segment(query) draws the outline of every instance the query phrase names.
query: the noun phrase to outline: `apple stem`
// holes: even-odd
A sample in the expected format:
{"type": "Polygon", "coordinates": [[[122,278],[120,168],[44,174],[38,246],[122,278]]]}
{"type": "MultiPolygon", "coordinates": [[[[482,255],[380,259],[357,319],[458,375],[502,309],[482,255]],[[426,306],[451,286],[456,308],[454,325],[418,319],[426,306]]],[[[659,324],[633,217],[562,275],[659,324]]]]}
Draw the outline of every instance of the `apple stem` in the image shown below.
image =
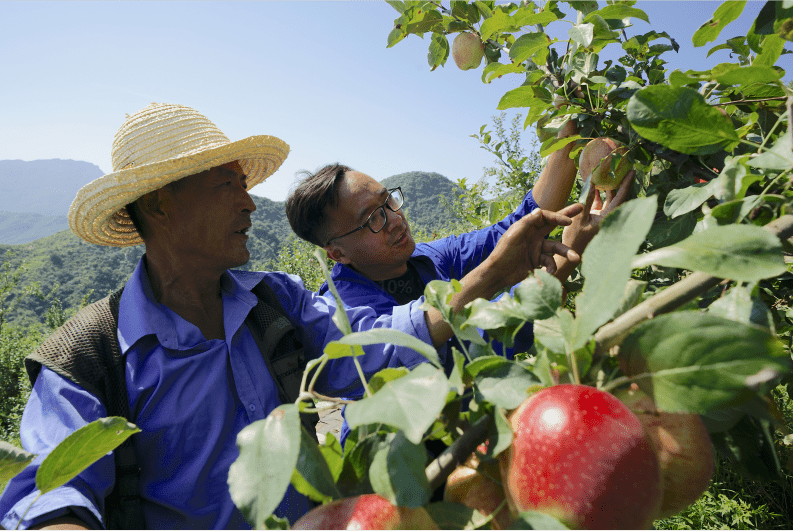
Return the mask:
{"type": "Polygon", "coordinates": [[[424,469],[432,492],[438,488],[458,465],[463,462],[475,451],[477,446],[487,439],[489,425],[492,419],[490,415],[485,414],[475,422],[455,441],[424,469]]]}

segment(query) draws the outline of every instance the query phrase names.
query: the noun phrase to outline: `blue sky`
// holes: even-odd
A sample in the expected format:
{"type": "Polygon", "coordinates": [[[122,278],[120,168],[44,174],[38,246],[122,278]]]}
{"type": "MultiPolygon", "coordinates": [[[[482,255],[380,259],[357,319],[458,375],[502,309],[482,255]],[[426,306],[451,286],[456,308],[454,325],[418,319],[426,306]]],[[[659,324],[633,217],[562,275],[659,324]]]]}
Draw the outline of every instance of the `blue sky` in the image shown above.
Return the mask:
{"type": "MultiPolygon", "coordinates": [[[[217,124],[232,141],[256,134],[276,135],[291,145],[291,152],[281,169],[252,193],[284,201],[299,169],[313,170],[329,162],[339,161],[380,179],[410,170],[434,171],[453,179],[477,180],[494,160],[469,136],[491,121],[501,94],[521,83],[521,76],[507,76],[488,85],[481,83],[481,70],[460,72],[451,61],[431,73],[426,60],[428,41],[413,35],[388,50],[385,43],[398,12],[380,1],[277,2],[4,2],[0,2],[0,66],[3,76],[0,111],[0,159],[30,160],[56,158],[90,161],[109,173],[111,141],[126,115],[155,102],[179,103],[193,107],[217,124]]],[[[729,25],[716,42],[697,49],[690,43],[694,31],[712,15],[719,2],[640,1],[637,5],[648,13],[652,26],[638,20],[628,34],[666,30],[681,46],[680,53],[664,53],[669,69],[705,69],[730,59],[727,50],[706,58],[707,49],[731,37],[745,34],[764,2],[748,2],[741,18],[729,25]]],[[[785,56],[777,63],[791,71],[793,56],[785,56]]],[[[559,22],[554,23],[563,33],[569,25],[559,22]]]]}

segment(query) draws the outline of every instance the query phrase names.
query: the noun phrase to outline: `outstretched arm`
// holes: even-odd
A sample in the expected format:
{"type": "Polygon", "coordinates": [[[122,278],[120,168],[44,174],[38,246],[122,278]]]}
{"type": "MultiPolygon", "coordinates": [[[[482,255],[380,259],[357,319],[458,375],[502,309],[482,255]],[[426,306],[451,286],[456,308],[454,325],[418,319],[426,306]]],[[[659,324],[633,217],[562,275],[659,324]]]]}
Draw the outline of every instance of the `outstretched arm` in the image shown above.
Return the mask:
{"type": "MultiPolygon", "coordinates": [[[[547,163],[532,190],[533,197],[540,208],[548,210],[557,211],[566,205],[574,183],[577,171],[574,160],[569,157],[575,143],[572,142],[563,148],[551,154],[547,163]]],[[[574,120],[569,120],[558,134],[557,139],[571,136],[577,133],[577,128],[574,120]]]]}
{"type": "MultiPolygon", "coordinates": [[[[573,204],[557,212],[538,209],[515,223],[505,232],[492,252],[485,261],[461,279],[462,290],[452,297],[451,304],[455,312],[460,312],[467,303],[478,298],[491,299],[499,290],[516,284],[525,279],[531,270],[544,266],[552,275],[557,269],[555,258],[562,257],[568,262],[577,264],[581,257],[574,251],[562,243],[544,238],[557,226],[569,226],[572,222],[572,218],[583,211],[584,205],[573,204]]],[[[451,327],[444,322],[439,312],[433,308],[426,312],[425,316],[433,345],[437,348],[447,341],[453,334],[451,327]]]]}

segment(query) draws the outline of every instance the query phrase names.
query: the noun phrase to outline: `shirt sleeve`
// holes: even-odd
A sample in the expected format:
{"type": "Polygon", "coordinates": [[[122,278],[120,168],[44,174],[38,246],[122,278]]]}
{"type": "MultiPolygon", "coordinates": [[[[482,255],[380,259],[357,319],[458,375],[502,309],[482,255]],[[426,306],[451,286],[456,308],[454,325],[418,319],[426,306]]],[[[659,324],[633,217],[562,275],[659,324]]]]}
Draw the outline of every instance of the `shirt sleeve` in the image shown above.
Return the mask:
{"type": "Polygon", "coordinates": [[[103,457],[65,485],[36,498],[35,476],[42,461],[69,434],[95,420],[106,416],[106,410],[97,398],[77,385],[43,366],[34,385],[21,420],[20,434],[23,449],[38,456],[22,472],[10,480],[0,498],[0,523],[5,529],[27,528],[67,514],[73,514],[94,528],[103,528],[102,519],[105,496],[111,491],[114,480],[114,465],[112,453],[103,457]]]}
{"type": "MultiPolygon", "coordinates": [[[[299,277],[283,273],[269,273],[266,279],[278,296],[295,327],[299,330],[301,339],[311,358],[316,358],[322,355],[325,345],[343,335],[331,318],[337,307],[331,295],[321,296],[305,289],[299,277]]],[[[430,345],[432,344],[424,313],[420,308],[424,297],[403,306],[395,306],[390,314],[379,315],[370,307],[346,308],[353,333],[379,328],[386,328],[399,331],[419,339],[430,345]]],[[[419,353],[409,348],[389,344],[363,346],[365,354],[358,359],[367,378],[383,368],[401,366],[411,368],[427,360],[419,353]]],[[[362,386],[352,358],[346,357],[333,360],[327,364],[317,381],[317,390],[325,394],[351,397],[361,394],[362,386]]]]}
{"type": "Polygon", "coordinates": [[[513,212],[497,223],[485,228],[460,235],[454,235],[431,242],[417,244],[417,253],[428,256],[442,275],[448,278],[460,279],[483,262],[493,250],[501,237],[511,225],[539,207],[533,197],[532,191],[529,191],[519,206],[513,212]]]}

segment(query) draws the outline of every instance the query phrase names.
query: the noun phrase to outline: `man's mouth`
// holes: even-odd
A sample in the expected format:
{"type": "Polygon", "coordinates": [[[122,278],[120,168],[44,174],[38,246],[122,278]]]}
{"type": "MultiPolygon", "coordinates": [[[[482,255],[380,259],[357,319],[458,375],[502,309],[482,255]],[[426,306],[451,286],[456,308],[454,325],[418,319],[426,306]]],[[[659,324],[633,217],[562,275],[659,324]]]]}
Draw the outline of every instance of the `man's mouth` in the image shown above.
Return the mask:
{"type": "Polygon", "coordinates": [[[243,236],[247,236],[247,234],[251,227],[249,226],[247,226],[237,231],[235,231],[235,233],[245,235],[243,236]]]}

